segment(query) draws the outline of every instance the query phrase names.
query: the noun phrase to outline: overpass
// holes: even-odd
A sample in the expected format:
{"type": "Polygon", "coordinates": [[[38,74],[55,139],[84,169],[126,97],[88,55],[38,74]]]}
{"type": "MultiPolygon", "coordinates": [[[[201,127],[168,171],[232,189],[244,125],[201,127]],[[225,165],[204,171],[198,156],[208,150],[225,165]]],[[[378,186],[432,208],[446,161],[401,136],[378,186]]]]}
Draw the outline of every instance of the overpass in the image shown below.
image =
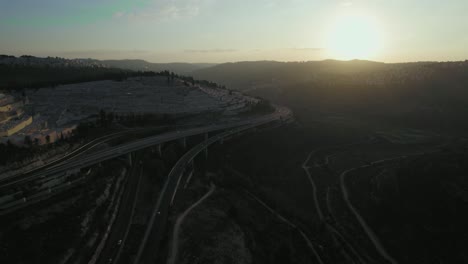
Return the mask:
{"type": "Polygon", "coordinates": [[[212,125],[184,130],[178,130],[138,140],[93,153],[82,157],[81,156],[45,169],[45,170],[29,175],[25,174],[2,178],[0,180],[0,190],[15,185],[29,182],[39,178],[43,178],[54,175],[65,174],[69,171],[75,171],[84,168],[137,151],[149,147],[161,144],[167,142],[196,135],[205,134],[212,132],[225,130],[248,125],[259,126],[273,121],[285,119],[291,113],[289,109],[285,108],[278,108],[275,112],[269,115],[250,119],[243,121],[233,123],[218,125],[212,125]]]}

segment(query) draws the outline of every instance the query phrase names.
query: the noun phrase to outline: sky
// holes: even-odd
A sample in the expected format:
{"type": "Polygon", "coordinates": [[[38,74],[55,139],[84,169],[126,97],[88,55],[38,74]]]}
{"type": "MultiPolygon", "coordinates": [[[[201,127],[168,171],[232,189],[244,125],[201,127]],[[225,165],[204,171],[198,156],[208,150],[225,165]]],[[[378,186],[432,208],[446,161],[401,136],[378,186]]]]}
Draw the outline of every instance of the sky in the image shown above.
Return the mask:
{"type": "Polygon", "coordinates": [[[333,59],[366,59],[387,62],[468,60],[468,0],[462,0],[246,0],[13,0],[0,0],[0,54],[46,56],[55,56],[71,58],[122,59],[143,59],[153,62],[206,62],[215,63],[258,60],[301,61],[333,59]]]}

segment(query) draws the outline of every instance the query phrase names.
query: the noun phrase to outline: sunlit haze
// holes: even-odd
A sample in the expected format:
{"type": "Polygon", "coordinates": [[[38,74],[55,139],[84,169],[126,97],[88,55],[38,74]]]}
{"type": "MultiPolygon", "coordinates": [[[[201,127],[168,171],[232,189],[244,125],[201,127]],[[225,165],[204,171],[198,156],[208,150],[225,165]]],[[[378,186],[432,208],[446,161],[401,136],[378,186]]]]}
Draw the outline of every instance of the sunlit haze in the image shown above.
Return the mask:
{"type": "Polygon", "coordinates": [[[70,58],[125,59],[144,59],[154,62],[216,62],[265,60],[298,61],[333,59],[347,60],[354,59],[364,59],[388,62],[465,60],[468,56],[468,1],[462,0],[441,1],[431,0],[394,0],[390,1],[374,0],[341,1],[335,0],[243,0],[231,1],[209,0],[82,0],[78,1],[50,0],[0,0],[0,53],[13,55],[58,56],[70,58]]]}

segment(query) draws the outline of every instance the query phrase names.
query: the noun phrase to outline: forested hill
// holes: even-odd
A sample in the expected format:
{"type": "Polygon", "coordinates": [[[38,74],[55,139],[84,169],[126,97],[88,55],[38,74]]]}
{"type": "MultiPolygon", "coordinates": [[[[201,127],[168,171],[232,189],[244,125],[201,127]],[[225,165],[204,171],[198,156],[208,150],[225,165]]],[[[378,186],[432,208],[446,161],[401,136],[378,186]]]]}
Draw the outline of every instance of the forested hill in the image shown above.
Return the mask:
{"type": "Polygon", "coordinates": [[[152,74],[151,72],[155,72],[170,71],[179,74],[189,75],[193,71],[204,67],[213,66],[213,64],[170,63],[164,64],[152,63],[141,60],[113,60],[103,61],[92,59],[67,59],[56,57],[41,58],[27,55],[19,57],[4,55],[0,55],[0,90],[8,90],[28,88],[35,88],[51,86],[63,84],[84,82],[102,80],[120,80],[128,77],[152,74]]]}
{"type": "Polygon", "coordinates": [[[154,63],[148,62],[144,60],[103,60],[102,63],[110,67],[140,71],[153,71],[158,72],[168,70],[180,74],[186,75],[190,75],[193,71],[205,68],[214,66],[216,64],[200,63],[193,64],[191,63],[154,63]]]}
{"type": "Polygon", "coordinates": [[[269,61],[230,63],[196,71],[193,77],[211,80],[232,89],[238,89],[259,96],[267,98],[277,103],[287,105],[295,110],[296,114],[305,109],[317,114],[324,113],[334,113],[352,115],[359,118],[371,116],[376,119],[401,122],[407,124],[431,124],[437,126],[458,126],[466,123],[463,119],[468,113],[468,61],[456,62],[423,62],[390,64],[367,61],[337,61],[330,60],[315,62],[292,62],[286,63],[269,61]]]}

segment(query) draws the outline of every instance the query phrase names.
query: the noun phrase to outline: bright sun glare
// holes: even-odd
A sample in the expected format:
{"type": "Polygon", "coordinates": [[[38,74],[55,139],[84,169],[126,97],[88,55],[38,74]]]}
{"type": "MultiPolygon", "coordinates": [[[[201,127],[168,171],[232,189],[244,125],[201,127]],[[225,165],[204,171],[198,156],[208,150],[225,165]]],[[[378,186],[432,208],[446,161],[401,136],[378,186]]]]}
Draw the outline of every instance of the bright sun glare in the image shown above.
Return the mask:
{"type": "Polygon", "coordinates": [[[346,15],[339,18],[329,32],[327,48],[329,54],[332,58],[345,60],[358,59],[372,59],[382,50],[382,39],[376,19],[362,15],[346,15]]]}

